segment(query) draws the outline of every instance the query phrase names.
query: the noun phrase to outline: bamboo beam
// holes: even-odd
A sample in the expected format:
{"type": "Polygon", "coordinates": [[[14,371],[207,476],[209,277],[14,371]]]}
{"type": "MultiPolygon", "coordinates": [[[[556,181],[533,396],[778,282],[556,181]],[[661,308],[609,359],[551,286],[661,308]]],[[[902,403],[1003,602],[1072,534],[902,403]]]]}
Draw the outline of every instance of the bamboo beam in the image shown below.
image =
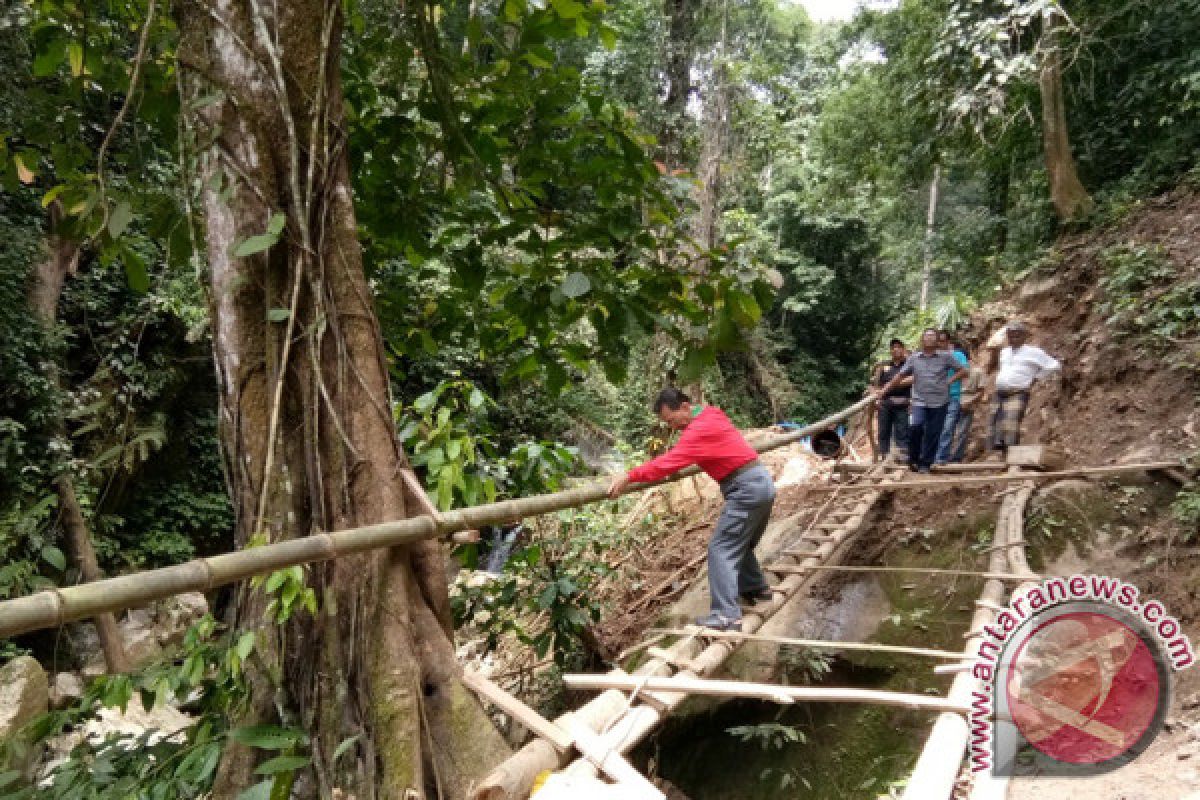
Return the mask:
{"type": "MultiPolygon", "coordinates": [[[[594,729],[609,731],[604,739],[615,751],[627,753],[654,730],[663,718],[684,701],[686,694],[658,694],[651,703],[631,705],[624,693],[610,689],[572,713],[594,729]]],[[[483,778],[471,795],[472,800],[522,800],[527,797],[536,776],[544,771],[567,766],[569,759],[561,757],[548,742],[538,739],[529,743],[483,778]]],[[[671,645],[668,651],[691,660],[696,668],[679,673],[689,678],[714,674],[736,649],[736,643],[728,641],[712,641],[705,646],[690,638],[671,645]]],[[[746,611],[742,621],[743,632],[753,633],[797,594],[812,576],[797,574],[788,577],[774,587],[773,599],[746,611]]],[[[841,542],[827,542],[807,557],[804,563],[813,564],[833,558],[853,541],[854,535],[847,535],[841,542]]],[[[636,670],[634,676],[670,676],[673,671],[671,665],[659,659],[651,659],[636,670]]],[[[853,525],[860,529],[867,510],[880,499],[881,494],[866,494],[855,502],[862,510],[853,525]]],[[[589,762],[580,759],[566,768],[569,774],[594,775],[594,769],[589,762]]]]}
{"type": "MultiPolygon", "coordinates": [[[[1028,472],[991,475],[905,481],[898,482],[887,485],[887,491],[969,487],[1031,480],[1044,481],[1117,475],[1126,473],[1160,471],[1179,466],[1179,462],[1149,462],[1134,464],[1092,467],[1046,472],[1028,472]]],[[[808,491],[817,492],[840,491],[868,491],[881,489],[884,485],[877,483],[835,484],[811,487],[808,491]]]]}
{"type": "Polygon", "coordinates": [[[568,689],[585,690],[615,689],[627,691],[645,691],[692,695],[757,699],[784,704],[801,702],[864,703],[941,712],[949,712],[961,715],[968,713],[969,704],[926,695],[854,688],[800,687],[722,680],[710,680],[682,677],[665,678],[578,674],[563,675],[563,683],[568,689]]]}
{"type": "MultiPolygon", "coordinates": [[[[962,715],[942,714],[937,718],[905,788],[902,800],[942,800],[951,796],[969,740],[969,723],[962,715]]],[[[994,621],[997,608],[1007,597],[1004,584],[999,579],[987,579],[968,628],[969,633],[962,657],[964,662],[974,662],[984,627],[994,621]]],[[[1005,544],[1023,535],[1024,500],[1030,496],[1023,490],[1004,496],[998,516],[994,544],[1005,544]]],[[[954,678],[947,698],[957,703],[969,703],[978,682],[972,672],[960,672],[954,678]]],[[[1000,573],[1009,565],[1009,548],[997,548],[989,555],[989,572],[1000,573]]],[[[1024,473],[1014,468],[1011,475],[1026,479],[1034,473],[1024,473]]]]}
{"type": "Polygon", "coordinates": [[[963,653],[959,652],[878,643],[807,639],[707,629],[698,629],[693,626],[682,629],[650,629],[650,633],[663,633],[671,635],[698,635],[702,638],[715,639],[724,639],[740,642],[748,641],[825,649],[891,653],[961,661],[963,653]]]}
{"type": "Polygon", "coordinates": [[[820,565],[808,566],[786,565],[770,565],[762,567],[764,570],[783,574],[801,574],[811,571],[826,571],[856,573],[878,573],[921,574],[955,576],[1020,582],[1039,579],[1036,574],[1031,575],[1027,573],[980,571],[952,569],[910,567],[820,565]]]}
{"type": "MultiPolygon", "coordinates": [[[[324,533],[199,559],[178,565],[50,590],[0,602],[0,639],[35,630],[54,627],[102,613],[143,606],[155,601],[187,592],[204,592],[257,575],[267,574],[286,567],[315,563],[356,553],[411,544],[424,540],[446,537],[459,532],[588,505],[607,500],[607,480],[598,480],[574,489],[382,523],[330,533],[324,533]]],[[[869,400],[865,399],[810,426],[790,433],[758,437],[756,447],[760,453],[776,449],[837,425],[866,406],[869,400]]],[[[698,470],[690,467],[663,481],[634,485],[629,491],[640,491],[697,474],[698,470]]]]}
{"type": "MultiPolygon", "coordinates": [[[[1008,466],[1005,462],[999,461],[983,462],[959,463],[942,465],[933,465],[931,469],[933,473],[942,474],[948,474],[982,472],[1005,472],[1008,466]]],[[[876,465],[871,463],[843,462],[835,466],[835,470],[839,470],[851,473],[864,473],[869,471],[876,465]]],[[[905,466],[897,462],[892,466],[905,466]]]]}

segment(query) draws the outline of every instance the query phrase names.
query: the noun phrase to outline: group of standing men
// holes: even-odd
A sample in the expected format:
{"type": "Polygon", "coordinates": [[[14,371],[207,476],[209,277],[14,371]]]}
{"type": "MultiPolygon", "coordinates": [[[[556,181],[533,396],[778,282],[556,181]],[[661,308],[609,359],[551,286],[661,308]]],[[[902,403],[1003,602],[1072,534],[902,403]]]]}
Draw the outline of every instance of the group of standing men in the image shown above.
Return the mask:
{"type": "MultiPolygon", "coordinates": [[[[973,361],[966,345],[952,340],[948,332],[929,328],[922,333],[920,350],[910,354],[902,340],[894,339],[890,342],[891,359],[875,368],[870,391],[877,397],[880,452],[887,459],[894,445],[900,458],[906,454],[910,470],[929,473],[930,467],[964,460],[972,424],[987,390],[987,371],[973,361]]],[[[1028,343],[1030,333],[1023,322],[1010,321],[988,345],[999,347],[998,369],[991,393],[989,418],[988,447],[1000,452],[1020,442],[1020,427],[1035,380],[1061,369],[1061,364],[1042,349],[1028,343]]]]}

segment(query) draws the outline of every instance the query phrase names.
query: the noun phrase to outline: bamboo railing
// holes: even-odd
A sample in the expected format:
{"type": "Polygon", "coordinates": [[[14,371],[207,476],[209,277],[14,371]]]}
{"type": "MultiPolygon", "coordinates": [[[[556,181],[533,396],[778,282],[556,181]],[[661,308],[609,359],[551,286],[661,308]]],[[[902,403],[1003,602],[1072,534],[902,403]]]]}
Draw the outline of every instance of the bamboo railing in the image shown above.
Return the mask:
{"type": "MultiPolygon", "coordinates": [[[[182,564],[51,590],[0,602],[0,639],[40,629],[55,627],[102,613],[143,606],[154,601],[189,592],[203,592],[288,567],[316,563],[366,551],[410,544],[488,525],[501,524],[598,502],[607,498],[607,481],[595,481],[575,489],[465,508],[434,515],[423,515],[362,527],[314,535],[195,560],[182,564]]],[[[760,437],[750,442],[759,453],[783,447],[842,423],[869,406],[869,397],[800,430],[760,437]]],[[[690,467],[663,481],[635,485],[630,491],[639,491],[696,474],[698,470],[690,467]]]]}

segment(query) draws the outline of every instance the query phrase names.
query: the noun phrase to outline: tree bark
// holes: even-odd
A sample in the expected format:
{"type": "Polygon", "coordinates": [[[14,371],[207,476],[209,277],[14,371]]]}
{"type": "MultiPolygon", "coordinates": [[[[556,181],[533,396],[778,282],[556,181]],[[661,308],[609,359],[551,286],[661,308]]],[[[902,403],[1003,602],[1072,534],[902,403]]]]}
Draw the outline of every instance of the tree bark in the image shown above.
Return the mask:
{"type": "Polygon", "coordinates": [[[934,250],[935,226],[938,202],[938,195],[941,172],[940,164],[935,164],[934,171],[930,184],[925,233],[922,273],[919,298],[919,310],[924,313],[928,308],[928,302],[931,285],[931,278],[934,250]]]}
{"type": "MultiPolygon", "coordinates": [[[[237,520],[235,535],[239,547],[407,517],[428,507],[396,439],[382,340],[362,264],[346,156],[339,62],[341,2],[323,0],[275,5],[255,0],[192,0],[177,4],[187,143],[200,180],[220,402],[220,434],[237,520]],[[288,220],[278,245],[244,257],[233,256],[237,244],[262,233],[277,213],[288,220]],[[219,100],[208,105],[192,102],[215,93],[219,100]]],[[[259,631],[251,706],[245,722],[281,722],[303,726],[311,734],[315,794],[330,798],[335,787],[357,798],[464,797],[471,782],[509,751],[480,705],[461,684],[450,631],[443,554],[439,542],[346,558],[309,568],[304,579],[320,600],[319,614],[296,611],[284,625],[263,624],[268,597],[251,587],[240,591],[231,614],[234,625],[259,631]],[[333,751],[354,736],[357,744],[335,763],[333,751]]],[[[252,783],[257,753],[232,745],[225,755],[213,797],[230,799],[252,783]]]]}
{"type": "Polygon", "coordinates": [[[696,0],[665,0],[664,9],[668,26],[665,59],[667,90],[663,105],[665,116],[660,138],[660,157],[669,168],[677,168],[683,163],[687,104],[692,91],[691,72],[695,46],[695,10],[696,0]]]}
{"type": "MultiPolygon", "coordinates": [[[[35,268],[29,288],[28,299],[31,308],[48,332],[56,325],[58,305],[67,277],[75,274],[80,256],[78,244],[54,231],[61,220],[61,210],[57,201],[50,205],[48,222],[50,230],[47,241],[48,256],[35,268]]],[[[65,465],[53,482],[59,501],[60,522],[66,535],[67,549],[84,582],[96,581],[102,577],[92,540],[76,496],[72,476],[65,465]]],[[[115,615],[104,612],[93,619],[104,655],[107,669],[110,674],[128,673],[130,666],[115,615]]],[[[58,365],[48,361],[52,384],[61,385],[61,374],[58,365]]],[[[56,424],[59,433],[65,437],[65,425],[61,417],[56,424]]]]}
{"type": "Polygon", "coordinates": [[[1039,76],[1039,84],[1041,99],[1044,154],[1049,180],[1051,197],[1060,221],[1069,222],[1089,213],[1095,204],[1079,178],[1069,139],[1062,79],[1062,55],[1060,43],[1062,21],[1058,13],[1046,13],[1044,17],[1044,28],[1042,36],[1042,60],[1039,76]]]}

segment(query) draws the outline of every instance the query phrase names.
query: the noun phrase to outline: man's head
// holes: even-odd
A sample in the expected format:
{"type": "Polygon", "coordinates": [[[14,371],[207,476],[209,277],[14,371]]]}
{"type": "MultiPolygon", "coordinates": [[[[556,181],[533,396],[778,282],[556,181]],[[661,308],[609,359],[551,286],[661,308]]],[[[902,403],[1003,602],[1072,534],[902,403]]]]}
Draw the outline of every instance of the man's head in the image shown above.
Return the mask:
{"type": "Polygon", "coordinates": [[[925,329],[922,334],[921,340],[922,348],[927,352],[935,352],[938,348],[938,331],[934,328],[930,327],[925,329]]]}
{"type": "Polygon", "coordinates": [[[937,331],[937,346],[939,350],[949,350],[951,347],[951,341],[949,331],[942,329],[937,331]]]}
{"type": "Polygon", "coordinates": [[[1006,336],[1009,346],[1016,348],[1021,346],[1029,340],[1029,331],[1027,326],[1019,320],[1014,320],[1006,325],[1006,336]]]}
{"type": "Polygon", "coordinates": [[[653,407],[656,414],[662,422],[672,429],[679,430],[686,428],[692,418],[692,410],[691,399],[679,389],[671,387],[663,389],[657,396],[653,407]]]}
{"type": "Polygon", "coordinates": [[[893,361],[898,362],[905,360],[907,356],[907,351],[904,342],[898,338],[893,338],[889,343],[890,353],[893,361]]]}

